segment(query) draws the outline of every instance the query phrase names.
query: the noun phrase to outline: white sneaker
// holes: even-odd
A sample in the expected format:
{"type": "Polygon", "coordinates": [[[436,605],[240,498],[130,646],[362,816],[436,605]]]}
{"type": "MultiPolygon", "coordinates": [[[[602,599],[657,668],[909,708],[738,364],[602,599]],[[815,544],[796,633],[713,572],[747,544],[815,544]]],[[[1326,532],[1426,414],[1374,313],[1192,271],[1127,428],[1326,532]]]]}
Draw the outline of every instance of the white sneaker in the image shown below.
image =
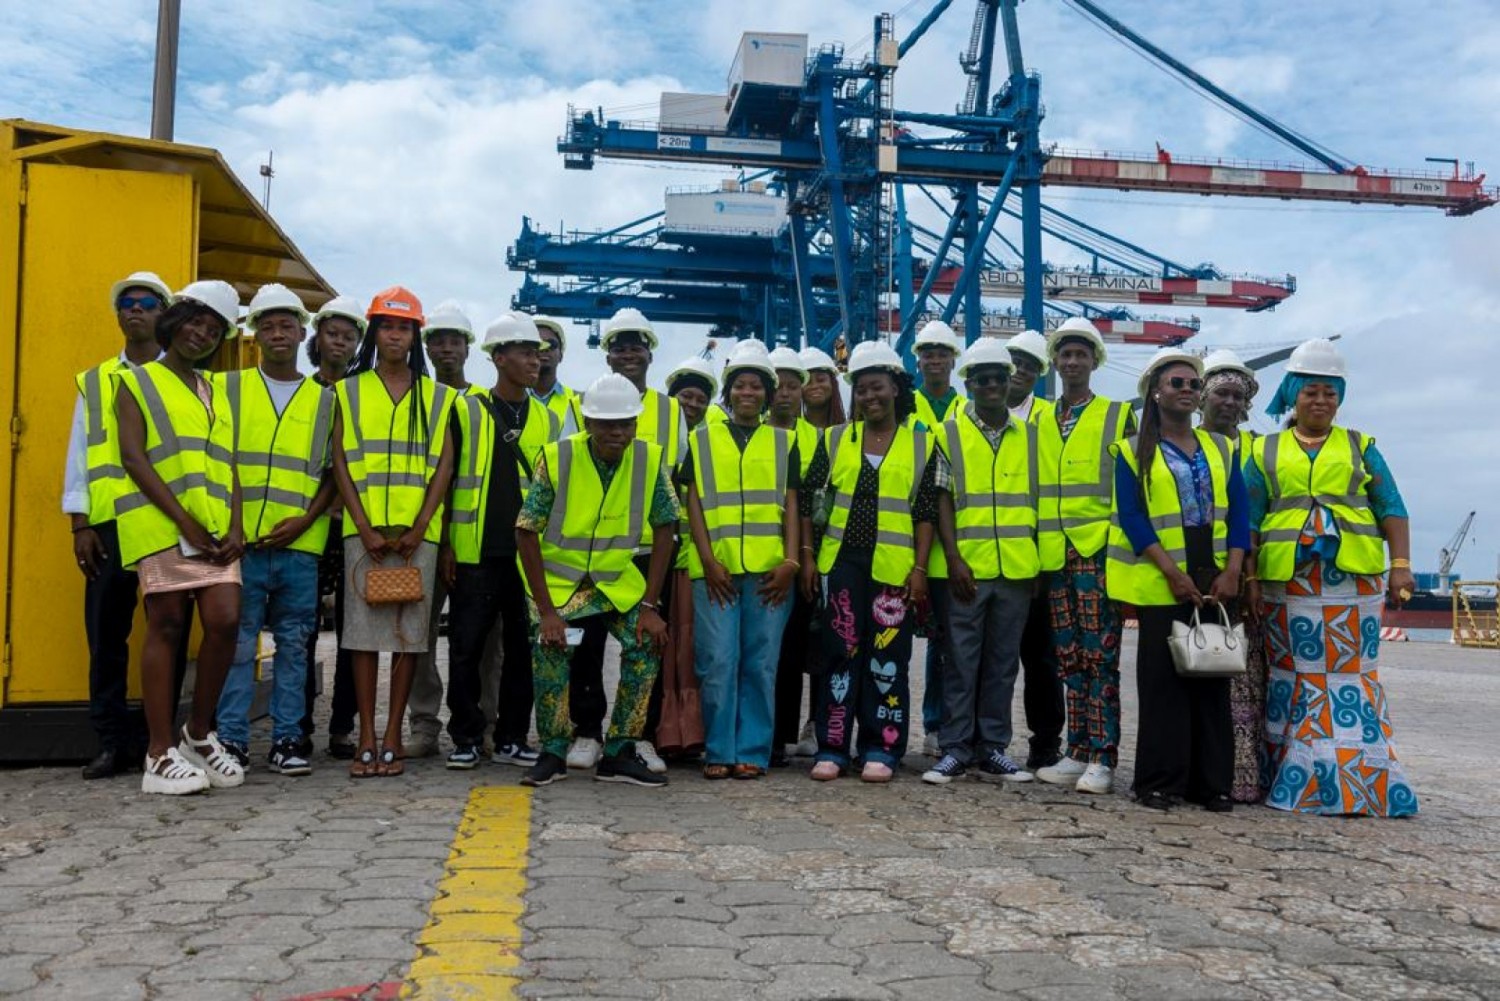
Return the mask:
{"type": "Polygon", "coordinates": [[[927,733],[924,737],[922,753],[927,756],[935,758],[940,758],[942,754],[938,737],[936,733],[927,733]]]}
{"type": "Polygon", "coordinates": [[[206,772],[184,758],[176,747],[171,747],[160,757],[146,756],[141,791],[146,794],[183,795],[209,790],[210,781],[206,772]]]}
{"type": "Polygon", "coordinates": [[[1108,794],[1112,791],[1113,783],[1113,768],[1099,763],[1093,763],[1088,765],[1082,776],[1077,780],[1075,788],[1078,792],[1094,794],[1108,794]]]}
{"type": "Polygon", "coordinates": [[[566,755],[566,763],[568,768],[575,769],[590,769],[596,766],[602,755],[602,746],[600,741],[590,738],[580,737],[574,739],[566,755]]]}
{"type": "Polygon", "coordinates": [[[1058,785],[1076,786],[1079,780],[1088,770],[1090,766],[1085,763],[1069,757],[1064,757],[1056,764],[1038,769],[1035,773],[1035,777],[1042,782],[1058,785]]]}
{"type": "Polygon", "coordinates": [[[177,749],[186,761],[206,773],[210,785],[217,788],[230,788],[242,785],[245,777],[245,769],[234,756],[220,741],[215,731],[210,731],[202,741],[195,741],[189,736],[186,723],[181,729],[181,740],[177,749]]]}
{"type": "Polygon", "coordinates": [[[654,774],[664,774],[668,771],[666,762],[659,756],[652,742],[639,740],[634,744],[637,757],[644,763],[648,771],[654,774]]]}
{"type": "Polygon", "coordinates": [[[804,724],[799,735],[799,740],[792,746],[791,755],[799,757],[815,757],[818,751],[818,746],[813,722],[810,718],[804,724]]]}

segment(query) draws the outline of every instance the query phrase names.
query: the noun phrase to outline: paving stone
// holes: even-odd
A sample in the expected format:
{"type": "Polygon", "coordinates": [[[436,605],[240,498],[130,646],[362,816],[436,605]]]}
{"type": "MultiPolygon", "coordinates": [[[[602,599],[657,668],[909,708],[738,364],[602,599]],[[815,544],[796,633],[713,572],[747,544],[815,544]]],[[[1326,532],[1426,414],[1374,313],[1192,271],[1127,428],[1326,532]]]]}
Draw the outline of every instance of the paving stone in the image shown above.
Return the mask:
{"type": "Polygon", "coordinates": [[[703,979],[709,972],[714,979],[723,982],[741,982],[748,983],[769,980],[770,976],[765,971],[736,960],[736,948],[707,948],[686,944],[656,951],[651,958],[636,967],[636,975],[648,980],[662,981],[703,979]]]}
{"type": "Polygon", "coordinates": [[[199,984],[214,980],[231,981],[260,985],[274,984],[295,974],[294,967],[281,958],[281,946],[261,944],[203,945],[173,966],[153,970],[149,980],[153,986],[175,983],[199,984]]]}
{"type": "Polygon", "coordinates": [[[858,914],[835,920],[828,940],[833,946],[843,948],[857,948],[887,945],[900,942],[941,942],[945,937],[941,931],[889,914],[858,914]]]}
{"type": "Polygon", "coordinates": [[[740,939],[724,926],[710,923],[673,918],[640,919],[638,930],[625,937],[634,945],[644,947],[696,947],[728,949],[732,952],[740,947],[740,939]]]}
{"type": "Polygon", "coordinates": [[[767,971],[773,976],[771,982],[760,987],[754,996],[765,1001],[811,1001],[816,998],[831,1001],[887,1001],[895,996],[893,991],[854,975],[847,966],[820,964],[796,964],[787,966],[771,966],[767,971]]]}
{"type": "Polygon", "coordinates": [[[657,996],[661,1001],[702,1001],[708,997],[717,1001],[751,1001],[761,996],[752,984],[727,983],[715,977],[711,979],[689,979],[669,980],[662,984],[660,992],[657,996]]]}
{"type": "Polygon", "coordinates": [[[911,1001],[977,1001],[977,999],[998,998],[1001,994],[986,987],[978,977],[934,977],[886,984],[897,997],[911,1001]]]}
{"type": "MultiPolygon", "coordinates": [[[[33,968],[37,963],[46,959],[48,954],[11,952],[7,954],[0,954],[0,995],[7,995],[23,991],[37,984],[39,979],[33,968]]],[[[8,948],[15,948],[12,943],[8,948]]]]}
{"type": "Polygon", "coordinates": [[[898,981],[919,980],[948,977],[982,977],[986,970],[978,963],[952,955],[939,945],[919,942],[893,942],[885,944],[866,946],[859,950],[865,958],[858,971],[861,979],[885,985],[898,981]]]}
{"type": "Polygon", "coordinates": [[[612,908],[602,907],[583,898],[563,903],[556,903],[528,911],[523,921],[525,927],[538,931],[553,929],[558,930],[585,929],[608,930],[625,933],[635,931],[641,926],[640,922],[612,908]]]}
{"type": "Polygon", "coordinates": [[[60,970],[50,975],[39,986],[16,995],[14,1001],[130,1001],[147,998],[147,989],[142,980],[151,970],[146,966],[122,966],[111,968],[106,978],[96,969],[74,969],[60,970]]]}

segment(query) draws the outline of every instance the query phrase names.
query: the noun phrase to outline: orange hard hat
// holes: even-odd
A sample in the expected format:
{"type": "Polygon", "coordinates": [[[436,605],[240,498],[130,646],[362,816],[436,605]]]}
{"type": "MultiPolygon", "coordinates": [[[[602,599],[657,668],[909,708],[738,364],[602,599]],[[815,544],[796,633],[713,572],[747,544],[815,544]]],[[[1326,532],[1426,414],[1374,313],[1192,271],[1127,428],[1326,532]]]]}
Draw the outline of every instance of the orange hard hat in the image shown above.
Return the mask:
{"type": "Polygon", "coordinates": [[[366,318],[372,321],[378,317],[410,319],[420,328],[425,322],[420,300],[409,290],[401,286],[393,286],[376,294],[371,301],[366,318]]]}

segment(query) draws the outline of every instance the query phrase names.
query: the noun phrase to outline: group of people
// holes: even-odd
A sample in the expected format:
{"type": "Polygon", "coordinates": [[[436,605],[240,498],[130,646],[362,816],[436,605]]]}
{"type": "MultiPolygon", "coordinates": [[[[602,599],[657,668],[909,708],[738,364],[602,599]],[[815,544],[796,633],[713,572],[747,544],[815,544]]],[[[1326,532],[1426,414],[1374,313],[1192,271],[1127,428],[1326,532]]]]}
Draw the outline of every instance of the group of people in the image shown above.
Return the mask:
{"type": "Polygon", "coordinates": [[[176,794],[241,784],[249,761],[249,718],[262,631],[274,636],[270,769],[290,776],[311,772],[315,648],[321,595],[333,593],[338,640],[327,748],[359,778],[402,774],[406,758],[435,753],[444,686],[433,655],[441,610],[447,606],[449,768],[475,768],[484,758],[525,767],[522,783],[541,787],[588,768],[598,780],[663,786],[670,752],[699,761],[704,779],[757,779],[796,751],[810,755],[813,780],[891,781],[919,711],[933,761],[921,779],[939,786],[969,774],[1104,793],[1113,790],[1120,731],[1120,635],[1128,610],[1139,622],[1135,798],[1158,810],[1189,801],[1220,812],[1238,801],[1322,814],[1413,814],[1417,801],[1397,759],[1377,670],[1380,605],[1412,590],[1405,506],[1373,438],[1333,423],[1345,391],[1345,362],[1327,340],[1294,351],[1270,410],[1288,426],[1263,438],[1241,429],[1257,389],[1254,373],[1231,354],[1159,350],[1140,376],[1141,413],[1090,388],[1107,346],[1087,319],[963,347],[946,323],[927,323],[914,342],[919,382],[884,342],[857,343],[842,371],[826,353],[738,341],[719,370],[695,356],[669,373],[664,393],[646,386],[658,338],[646,316],[624,308],[600,328],[609,372],[580,394],[557,381],[566,328],[554,318],[507,312],[479,333],[452,302],[431,313],[400,286],[377,294],[367,308],[338,296],[312,316],[286,287],[262,286],[242,322],[259,347],[255,369],[203,371],[241,322],[234,288],[205,280],[172,293],[156,275],[140,271],[111,289],[125,350],[81,375],[64,498],[86,587],[92,715],[101,746],[86,779],[122,772],[144,750],[143,791],[176,794]],[[1247,624],[1249,667],[1235,679],[1180,676],[1167,649],[1172,626],[1214,605],[1247,624]],[[139,588],[149,629],[141,659],[146,746],[134,748],[125,710],[126,645],[139,588]],[[191,713],[179,730],[173,720],[191,606],[202,624],[191,713]],[[608,636],[620,644],[619,679],[607,730],[603,667],[608,636]],[[469,385],[463,367],[476,340],[496,370],[492,387],[469,385]],[[1013,694],[1020,680],[1029,739],[1026,756],[1011,757],[1013,694]],[[925,697],[911,705],[910,663],[915,635],[926,636],[925,697]],[[380,654],[391,654],[388,713],[377,735],[376,686],[380,654]],[[1033,394],[1049,368],[1061,382],[1055,402],[1033,394]],[[297,369],[303,343],[316,374],[297,369]]]}

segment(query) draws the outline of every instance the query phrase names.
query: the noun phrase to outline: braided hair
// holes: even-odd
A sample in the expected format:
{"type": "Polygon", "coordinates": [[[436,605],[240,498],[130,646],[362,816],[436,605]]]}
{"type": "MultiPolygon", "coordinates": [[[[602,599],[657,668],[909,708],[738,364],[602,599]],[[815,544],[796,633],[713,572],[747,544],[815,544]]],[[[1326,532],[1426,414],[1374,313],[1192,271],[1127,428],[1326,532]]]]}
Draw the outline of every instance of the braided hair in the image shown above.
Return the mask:
{"type": "MultiPolygon", "coordinates": [[[[412,389],[416,395],[409,410],[407,435],[408,453],[411,445],[420,441],[424,454],[430,446],[432,430],[429,426],[427,411],[428,405],[422,379],[427,373],[427,363],[420,336],[420,327],[414,324],[412,342],[407,358],[407,365],[412,377],[412,389]]],[[[358,351],[350,365],[347,375],[352,376],[375,370],[377,362],[377,334],[391,320],[378,316],[371,319],[358,351]]]]}

